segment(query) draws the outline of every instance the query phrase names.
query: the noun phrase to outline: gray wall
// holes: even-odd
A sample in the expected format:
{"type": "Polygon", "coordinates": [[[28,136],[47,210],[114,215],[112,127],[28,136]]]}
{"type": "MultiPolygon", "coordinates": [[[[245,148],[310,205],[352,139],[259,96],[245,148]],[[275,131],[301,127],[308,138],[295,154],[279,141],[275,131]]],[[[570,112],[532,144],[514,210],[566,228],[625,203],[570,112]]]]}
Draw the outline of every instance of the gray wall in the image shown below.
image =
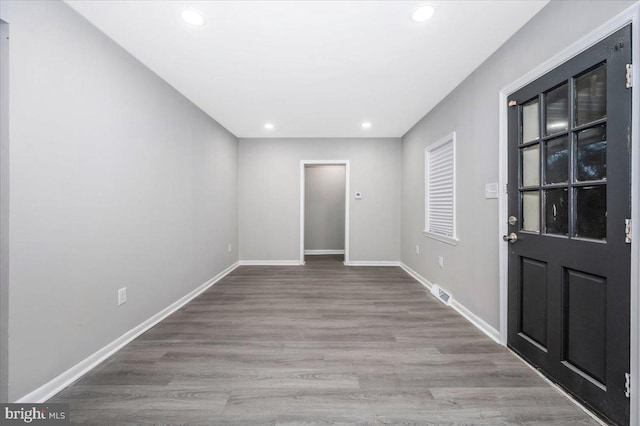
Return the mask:
{"type": "Polygon", "coordinates": [[[60,1],[13,1],[5,18],[11,25],[10,140],[11,145],[10,196],[10,339],[9,344],[10,398],[14,400],[42,385],[215,276],[237,260],[237,139],[60,1]],[[128,303],[117,307],[117,288],[128,287],[128,303]],[[234,253],[227,253],[227,244],[232,244],[234,253]]]}
{"type": "Polygon", "coordinates": [[[389,138],[375,139],[240,139],[239,164],[239,198],[240,260],[299,260],[300,206],[300,160],[351,160],[350,259],[357,261],[398,261],[400,256],[400,174],[401,151],[400,139],[389,138]],[[354,191],[363,191],[363,200],[353,200],[354,191]]]}
{"type": "Polygon", "coordinates": [[[305,250],[343,250],[345,239],[345,165],[312,165],[305,168],[305,250]]]}
{"type": "Polygon", "coordinates": [[[9,26],[5,21],[0,21],[0,403],[8,401],[8,323],[9,317],[8,312],[9,306],[8,302],[9,274],[9,233],[9,178],[9,128],[8,124],[9,112],[9,94],[9,26]]]}
{"type": "Polygon", "coordinates": [[[498,200],[484,198],[484,184],[498,181],[498,94],[500,90],[562,50],[633,3],[632,1],[552,1],[434,109],[403,137],[402,186],[402,261],[424,277],[450,291],[457,300],[495,328],[499,329],[498,225],[498,200]],[[424,226],[424,149],[426,145],[443,137],[453,131],[457,131],[457,188],[459,245],[451,246],[425,237],[422,233],[424,226]],[[444,268],[438,267],[438,256],[444,256],[444,268]],[[416,255],[415,244],[421,245],[420,255],[416,255]]]}

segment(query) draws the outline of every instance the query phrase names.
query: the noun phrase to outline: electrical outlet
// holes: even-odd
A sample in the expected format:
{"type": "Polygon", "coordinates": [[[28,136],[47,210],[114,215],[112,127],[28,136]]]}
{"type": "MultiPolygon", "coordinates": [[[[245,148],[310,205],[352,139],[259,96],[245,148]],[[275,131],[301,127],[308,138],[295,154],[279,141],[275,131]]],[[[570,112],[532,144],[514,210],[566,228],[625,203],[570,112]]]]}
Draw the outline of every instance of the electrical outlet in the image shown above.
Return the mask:
{"type": "Polygon", "coordinates": [[[126,287],[124,287],[118,290],[118,305],[122,305],[122,304],[126,303],[127,299],[126,287]]]}
{"type": "Polygon", "coordinates": [[[416,255],[419,255],[420,253],[420,246],[418,245],[416,245],[416,255]]]}
{"type": "Polygon", "coordinates": [[[228,246],[228,253],[231,253],[232,251],[232,246],[230,243],[228,246]]]}
{"type": "Polygon", "coordinates": [[[438,259],[438,263],[440,268],[444,268],[444,260],[442,256],[439,256],[438,259]]]}

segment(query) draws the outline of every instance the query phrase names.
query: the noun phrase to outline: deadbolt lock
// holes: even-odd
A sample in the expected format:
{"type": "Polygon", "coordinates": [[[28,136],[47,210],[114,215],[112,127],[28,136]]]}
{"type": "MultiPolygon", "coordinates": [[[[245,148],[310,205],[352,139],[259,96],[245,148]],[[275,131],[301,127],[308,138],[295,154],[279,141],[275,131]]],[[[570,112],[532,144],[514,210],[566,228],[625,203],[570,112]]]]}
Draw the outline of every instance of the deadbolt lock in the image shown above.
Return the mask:
{"type": "Polygon", "coordinates": [[[517,218],[514,216],[510,216],[508,219],[508,224],[512,226],[516,224],[517,222],[517,218]]]}

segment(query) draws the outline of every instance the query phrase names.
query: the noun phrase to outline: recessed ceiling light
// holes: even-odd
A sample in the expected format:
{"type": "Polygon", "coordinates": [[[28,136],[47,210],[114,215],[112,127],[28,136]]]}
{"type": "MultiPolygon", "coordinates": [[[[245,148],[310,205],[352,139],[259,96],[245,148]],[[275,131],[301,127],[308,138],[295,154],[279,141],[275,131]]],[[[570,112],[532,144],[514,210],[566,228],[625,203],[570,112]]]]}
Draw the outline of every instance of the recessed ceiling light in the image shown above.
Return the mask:
{"type": "Polygon", "coordinates": [[[430,19],[434,15],[435,11],[433,7],[428,5],[423,5],[414,10],[412,16],[412,20],[416,22],[424,22],[430,19]]]}
{"type": "Polygon", "coordinates": [[[264,128],[268,130],[273,130],[275,126],[273,125],[275,124],[270,123],[266,123],[265,125],[264,123],[264,128]]]}
{"type": "Polygon", "coordinates": [[[371,128],[372,125],[371,122],[363,122],[361,125],[361,126],[363,129],[367,129],[371,128]]]}
{"type": "Polygon", "coordinates": [[[198,11],[194,9],[188,8],[182,10],[181,15],[184,21],[191,25],[196,26],[203,26],[206,21],[203,15],[198,11]]]}

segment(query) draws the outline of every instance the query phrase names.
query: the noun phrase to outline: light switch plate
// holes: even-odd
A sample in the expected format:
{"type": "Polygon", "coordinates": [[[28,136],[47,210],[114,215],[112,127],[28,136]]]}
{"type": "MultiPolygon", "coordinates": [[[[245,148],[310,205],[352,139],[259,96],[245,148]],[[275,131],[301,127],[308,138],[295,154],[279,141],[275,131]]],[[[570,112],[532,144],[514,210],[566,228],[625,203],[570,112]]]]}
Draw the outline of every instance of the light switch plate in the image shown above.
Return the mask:
{"type": "Polygon", "coordinates": [[[485,198],[488,199],[497,199],[498,197],[498,183],[489,183],[485,185],[485,198]]]}

